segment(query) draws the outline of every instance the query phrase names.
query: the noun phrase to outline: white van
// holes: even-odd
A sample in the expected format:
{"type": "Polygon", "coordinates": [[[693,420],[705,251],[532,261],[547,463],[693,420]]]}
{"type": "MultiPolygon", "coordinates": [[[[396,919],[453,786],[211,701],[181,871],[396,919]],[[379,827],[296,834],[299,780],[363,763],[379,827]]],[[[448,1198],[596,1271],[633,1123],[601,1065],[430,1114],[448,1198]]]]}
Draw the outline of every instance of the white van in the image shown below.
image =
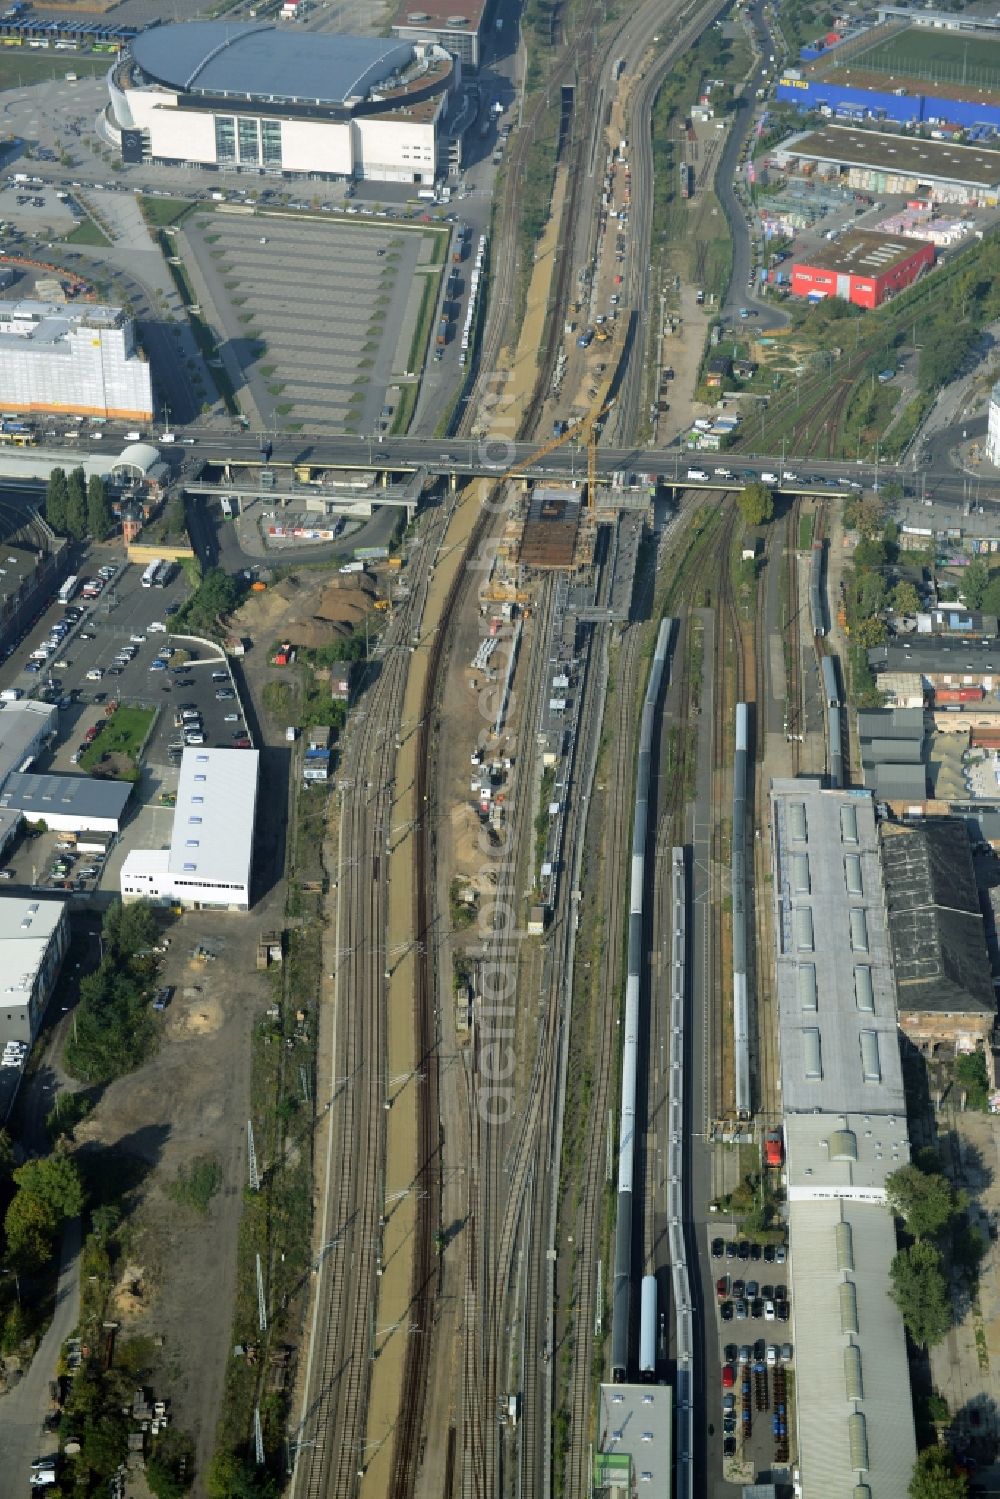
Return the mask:
{"type": "Polygon", "coordinates": [[[132,430],[134,431],[129,431],[124,434],[124,440],[127,442],[137,442],[142,440],[142,433],[138,430],[132,430]]]}
{"type": "Polygon", "coordinates": [[[0,691],[0,701],[9,702],[20,700],[24,695],[23,689],[13,687],[8,687],[0,691]]]}
{"type": "Polygon", "coordinates": [[[769,472],[762,472],[760,476],[760,482],[767,484],[775,484],[779,483],[777,474],[769,472]]]}
{"type": "Polygon", "coordinates": [[[703,481],[707,479],[708,475],[706,471],[699,469],[688,469],[686,478],[690,481],[703,481]]]}

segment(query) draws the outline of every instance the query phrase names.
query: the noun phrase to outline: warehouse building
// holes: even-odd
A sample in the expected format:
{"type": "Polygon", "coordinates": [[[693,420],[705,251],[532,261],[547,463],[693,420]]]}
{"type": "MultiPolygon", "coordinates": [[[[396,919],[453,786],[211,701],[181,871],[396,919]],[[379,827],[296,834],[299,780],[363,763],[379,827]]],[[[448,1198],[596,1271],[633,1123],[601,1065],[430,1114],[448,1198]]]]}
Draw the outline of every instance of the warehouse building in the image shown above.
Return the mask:
{"type": "Polygon", "coordinates": [[[187,908],[249,910],[259,763],[258,751],[188,748],[182,758],[169,848],[162,849],[135,849],[128,854],[121,869],[121,894],[125,904],[142,898],[158,904],[178,904],[187,908]]]}
{"type": "Polygon", "coordinates": [[[48,737],[55,732],[58,714],[56,705],[33,700],[0,703],[0,789],[6,784],[12,773],[27,770],[39,753],[48,737]]]}
{"type": "Polygon", "coordinates": [[[786,171],[805,161],[819,167],[822,174],[842,177],[846,186],[861,193],[903,195],[923,201],[994,206],[1000,199],[1000,163],[996,151],[843,125],[832,125],[790,137],[771,157],[776,166],[786,171]]]}
{"type": "Polygon", "coordinates": [[[885,1176],[910,1160],[893,975],[885,917],[878,838],[872,794],[825,790],[818,779],[773,780],[770,801],[772,836],[781,1082],[790,1245],[789,1267],[794,1333],[799,1480],[802,1499],[870,1491],[884,1499],[905,1499],[916,1451],[902,1318],[889,1293],[891,1261],[896,1251],[895,1227],[886,1207],[885,1176]]]}
{"type": "Polygon", "coordinates": [[[153,411],[150,366],[136,344],[134,321],[122,309],[108,306],[55,304],[29,300],[0,301],[0,406],[20,412],[72,413],[126,421],[149,421],[153,411]]]}
{"type": "Polygon", "coordinates": [[[881,692],[883,677],[893,681],[899,674],[919,676],[923,688],[957,688],[979,686],[988,694],[1000,687],[1000,640],[942,635],[918,635],[902,638],[896,637],[882,646],[871,648],[868,653],[869,664],[881,692]]]}
{"type": "Polygon", "coordinates": [[[790,287],[792,294],[816,301],[834,295],[859,307],[872,309],[880,306],[898,292],[912,284],[923,271],[934,264],[935,252],[932,244],[864,231],[850,231],[835,242],[825,242],[806,258],[793,263],[790,287]]]}
{"type": "Polygon", "coordinates": [[[916,1046],[930,1056],[942,1044],[966,1052],[981,1047],[990,1055],[997,1008],[967,825],[961,818],[935,818],[910,826],[886,823],[881,828],[881,854],[897,990],[900,1028],[916,1046]]]}
{"type": "Polygon", "coordinates": [[[884,909],[873,799],[869,793],[822,791],[818,781],[775,782],[771,797],[779,951],[776,964],[783,1105],[786,1113],[904,1111],[905,1106],[896,1031],[896,1003],[884,909]]]}
{"type": "Polygon", "coordinates": [[[0,902],[0,1044],[14,1039],[30,1045],[36,1036],[58,976],[70,940],[67,901],[2,896],[0,902]]]}
{"type": "Polygon", "coordinates": [[[629,1499],[637,1493],[670,1494],[673,1478],[672,1441],[673,1391],[670,1385],[640,1384],[601,1384],[597,1443],[593,1459],[594,1490],[611,1499],[629,1499]]]}
{"type": "Polygon", "coordinates": [[[478,70],[481,58],[483,25],[486,9],[486,0],[447,0],[445,5],[432,10],[422,9],[411,0],[403,0],[392,24],[392,35],[412,43],[435,43],[456,57],[467,70],[478,70]]]}
{"type": "Polygon", "coordinates": [[[120,142],[122,161],[201,166],[270,175],[308,174],[320,177],[433,184],[436,174],[439,124],[446,114],[460,70],[451,55],[438,45],[223,21],[158,25],[141,34],[109,79],[111,104],[108,128],[120,142]]]}
{"type": "Polygon", "coordinates": [[[0,810],[19,813],[29,822],[42,822],[53,832],[95,832],[116,834],[120,831],[132,790],[132,782],[83,776],[20,773],[14,772],[7,777],[0,792],[0,810]]]}

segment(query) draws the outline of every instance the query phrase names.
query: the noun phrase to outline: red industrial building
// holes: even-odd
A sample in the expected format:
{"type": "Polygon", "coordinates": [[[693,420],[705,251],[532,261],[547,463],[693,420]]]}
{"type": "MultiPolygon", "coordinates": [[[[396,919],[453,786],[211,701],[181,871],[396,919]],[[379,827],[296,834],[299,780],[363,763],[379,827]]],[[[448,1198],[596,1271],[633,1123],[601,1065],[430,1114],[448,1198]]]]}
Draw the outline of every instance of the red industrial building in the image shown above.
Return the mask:
{"type": "Polygon", "coordinates": [[[866,231],[849,231],[838,240],[823,244],[813,256],[793,264],[791,275],[791,294],[816,300],[837,295],[858,307],[875,308],[915,281],[922,270],[934,264],[935,250],[931,243],[866,231]]]}

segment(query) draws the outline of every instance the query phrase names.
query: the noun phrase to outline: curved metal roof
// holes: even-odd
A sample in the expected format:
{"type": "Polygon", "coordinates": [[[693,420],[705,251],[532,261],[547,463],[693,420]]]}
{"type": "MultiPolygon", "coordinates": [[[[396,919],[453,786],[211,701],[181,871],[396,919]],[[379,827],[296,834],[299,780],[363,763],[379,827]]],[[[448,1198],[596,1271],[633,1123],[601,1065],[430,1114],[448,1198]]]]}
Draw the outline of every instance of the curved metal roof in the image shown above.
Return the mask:
{"type": "Polygon", "coordinates": [[[131,467],[147,474],[152,466],[159,461],[160,455],[158,449],[151,444],[136,442],[125,447],[114,464],[114,468],[131,467]]]}
{"type": "Polygon", "coordinates": [[[131,42],[134,61],[150,79],[181,91],[267,100],[295,100],[334,105],[365,97],[373,87],[408,65],[413,56],[412,44],[394,39],[350,36],[338,33],[305,32],[301,28],[200,21],[162,25],[143,32],[131,42]]]}

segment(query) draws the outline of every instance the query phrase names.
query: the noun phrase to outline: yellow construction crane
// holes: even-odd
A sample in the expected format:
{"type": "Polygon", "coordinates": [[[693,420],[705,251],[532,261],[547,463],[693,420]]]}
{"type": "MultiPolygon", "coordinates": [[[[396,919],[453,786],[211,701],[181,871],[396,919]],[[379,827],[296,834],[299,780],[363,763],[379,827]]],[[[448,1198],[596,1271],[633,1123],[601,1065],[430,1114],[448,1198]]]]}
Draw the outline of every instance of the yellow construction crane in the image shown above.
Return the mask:
{"type": "Polygon", "coordinates": [[[568,441],[578,438],[587,446],[588,507],[593,509],[595,505],[597,446],[597,424],[613,404],[608,395],[618,370],[632,314],[627,314],[617,321],[611,349],[607,351],[605,372],[597,389],[592,406],[585,416],[561,433],[549,439],[526,458],[512,465],[499,476],[498,483],[521,474],[527,466],[539,462],[568,441]]]}

